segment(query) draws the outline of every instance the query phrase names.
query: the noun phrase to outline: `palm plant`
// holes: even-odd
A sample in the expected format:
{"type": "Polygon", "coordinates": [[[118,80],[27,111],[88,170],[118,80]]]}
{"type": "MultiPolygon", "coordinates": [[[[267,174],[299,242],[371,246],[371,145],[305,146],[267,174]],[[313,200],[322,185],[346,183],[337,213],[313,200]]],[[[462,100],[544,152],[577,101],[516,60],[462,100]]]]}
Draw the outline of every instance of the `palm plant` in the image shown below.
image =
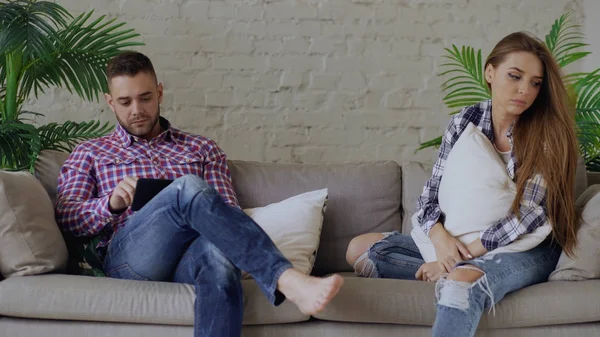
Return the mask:
{"type": "Polygon", "coordinates": [[[22,110],[23,104],[32,93],[36,98],[51,86],[64,88],[87,100],[99,100],[99,94],[108,90],[104,72],[108,60],[128,47],[144,45],[131,40],[139,36],[130,29],[120,29],[125,23],[115,23],[115,19],[108,20],[103,16],[91,21],[92,11],[74,17],[60,5],[47,1],[25,0],[9,0],[0,2],[0,169],[33,171],[34,165],[40,151],[47,149],[70,151],[79,141],[107,134],[113,127],[108,123],[102,124],[98,121],[51,123],[39,127],[34,124],[34,118],[43,114],[22,110]]]}
{"type": "MultiPolygon", "coordinates": [[[[460,112],[460,109],[490,98],[491,94],[484,78],[484,62],[481,51],[469,46],[458,47],[453,44],[452,48],[446,48],[447,54],[443,57],[450,61],[441,65],[445,70],[439,76],[452,76],[442,84],[442,91],[447,93],[443,99],[447,107],[451,109],[450,115],[460,112]]],[[[578,72],[565,75],[565,81],[576,104],[576,122],[580,149],[589,171],[600,171],[600,68],[590,73],[578,72]]],[[[570,19],[570,13],[566,13],[554,22],[549,33],[545,38],[545,43],[561,68],[583,58],[591,52],[580,51],[581,47],[588,46],[583,42],[584,36],[579,30],[580,26],[572,23],[570,19]]],[[[418,150],[441,145],[441,136],[423,143],[418,150]]]]}

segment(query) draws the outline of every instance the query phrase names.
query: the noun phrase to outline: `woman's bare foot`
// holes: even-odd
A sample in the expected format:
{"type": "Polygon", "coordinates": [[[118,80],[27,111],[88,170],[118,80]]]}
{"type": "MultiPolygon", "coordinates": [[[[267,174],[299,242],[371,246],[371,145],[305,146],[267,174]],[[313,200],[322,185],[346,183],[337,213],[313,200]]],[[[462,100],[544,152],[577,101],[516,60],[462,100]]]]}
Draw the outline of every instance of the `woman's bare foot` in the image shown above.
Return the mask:
{"type": "Polygon", "coordinates": [[[338,292],[344,281],[342,277],[338,275],[334,275],[323,278],[308,276],[293,268],[290,268],[281,275],[278,281],[278,288],[287,298],[297,305],[301,312],[308,315],[312,315],[322,311],[325,307],[338,292]]]}

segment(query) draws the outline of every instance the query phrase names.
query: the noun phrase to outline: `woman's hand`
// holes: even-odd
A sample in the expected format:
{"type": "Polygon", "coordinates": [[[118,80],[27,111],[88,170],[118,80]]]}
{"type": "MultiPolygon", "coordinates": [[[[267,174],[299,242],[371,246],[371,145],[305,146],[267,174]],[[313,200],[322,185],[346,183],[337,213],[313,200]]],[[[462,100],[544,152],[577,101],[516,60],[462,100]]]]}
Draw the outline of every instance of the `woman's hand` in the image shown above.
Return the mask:
{"type": "Polygon", "coordinates": [[[445,270],[442,268],[438,262],[429,262],[431,263],[426,263],[422,265],[418,270],[415,276],[416,279],[429,282],[435,282],[440,279],[443,274],[445,274],[445,270]]]}
{"type": "Polygon", "coordinates": [[[473,258],[473,257],[467,247],[461,242],[449,234],[445,229],[442,224],[438,222],[432,229],[429,234],[435,249],[437,261],[444,270],[446,272],[450,272],[454,266],[459,262],[473,258]]]}

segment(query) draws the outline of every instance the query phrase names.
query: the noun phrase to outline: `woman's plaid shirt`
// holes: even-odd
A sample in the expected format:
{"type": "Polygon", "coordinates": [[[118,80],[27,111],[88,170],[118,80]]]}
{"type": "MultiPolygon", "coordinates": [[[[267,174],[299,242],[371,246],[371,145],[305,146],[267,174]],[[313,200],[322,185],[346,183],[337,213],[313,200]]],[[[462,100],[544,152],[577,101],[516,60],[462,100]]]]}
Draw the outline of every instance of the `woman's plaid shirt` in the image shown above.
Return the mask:
{"type": "MultiPolygon", "coordinates": [[[[492,108],[491,99],[466,108],[458,114],[453,116],[443,136],[438,158],[433,167],[432,176],[426,183],[417,203],[417,219],[423,230],[427,234],[437,222],[444,223],[444,215],[439,206],[438,199],[439,186],[443,173],[446,160],[452,148],[468,124],[472,123],[480,130],[493,142],[494,136],[492,126],[491,112],[492,108]]],[[[524,234],[529,233],[547,221],[546,202],[546,183],[540,174],[536,174],[527,180],[522,200],[521,200],[519,217],[511,212],[485,230],[481,232],[480,236],[483,246],[489,251],[509,244],[524,234]]],[[[507,165],[507,171],[511,179],[515,180],[517,165],[513,148],[510,160],[507,165]]],[[[510,128],[507,135],[512,149],[513,145],[512,133],[510,128]]]]}

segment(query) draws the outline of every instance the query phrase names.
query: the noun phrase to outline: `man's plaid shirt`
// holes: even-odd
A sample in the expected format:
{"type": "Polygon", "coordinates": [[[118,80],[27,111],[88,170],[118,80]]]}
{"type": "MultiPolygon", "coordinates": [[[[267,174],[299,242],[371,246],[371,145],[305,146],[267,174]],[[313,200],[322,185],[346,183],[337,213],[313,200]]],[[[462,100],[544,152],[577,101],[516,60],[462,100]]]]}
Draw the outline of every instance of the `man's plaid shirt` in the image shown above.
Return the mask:
{"type": "Polygon", "coordinates": [[[165,132],[148,141],[132,135],[118,124],[114,132],[106,136],[86,141],[76,147],[62,167],[58,180],[57,199],[55,208],[57,222],[62,231],[78,237],[91,237],[101,235],[97,248],[104,249],[116,231],[124,225],[133,213],[130,208],[119,214],[112,214],[109,209],[109,199],[118,183],[126,177],[175,179],[188,174],[196,175],[202,178],[218,192],[226,203],[234,207],[240,207],[233,187],[225,153],[212,140],[199,135],[192,135],[171,127],[169,122],[161,116],[160,122],[165,132]]]}
{"type": "MultiPolygon", "coordinates": [[[[491,99],[466,108],[458,114],[453,116],[443,136],[438,158],[434,165],[431,178],[427,181],[417,203],[417,216],[418,222],[427,235],[437,222],[444,223],[444,215],[439,207],[438,198],[438,191],[446,160],[452,148],[468,124],[472,123],[480,130],[493,142],[494,138],[492,126],[492,108],[491,99]]],[[[536,174],[527,181],[522,199],[520,203],[520,219],[512,211],[485,230],[481,232],[480,236],[483,246],[489,251],[509,244],[524,234],[528,233],[547,222],[546,201],[546,183],[540,174],[536,174]]],[[[514,149],[511,154],[511,158],[507,165],[507,172],[511,179],[515,180],[516,175],[516,159],[514,149]]],[[[507,134],[511,147],[513,147],[512,133],[510,129],[507,134]]]]}

